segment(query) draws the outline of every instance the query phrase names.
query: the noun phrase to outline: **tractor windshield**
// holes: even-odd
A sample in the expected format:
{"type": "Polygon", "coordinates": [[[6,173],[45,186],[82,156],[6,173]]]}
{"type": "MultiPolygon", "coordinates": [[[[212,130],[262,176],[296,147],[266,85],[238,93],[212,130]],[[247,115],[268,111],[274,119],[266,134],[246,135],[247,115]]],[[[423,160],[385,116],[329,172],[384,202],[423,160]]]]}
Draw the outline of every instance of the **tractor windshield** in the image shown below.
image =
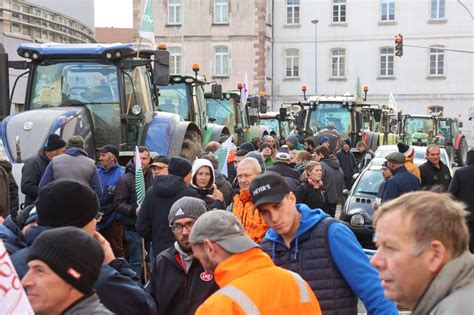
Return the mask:
{"type": "Polygon", "coordinates": [[[408,135],[411,135],[415,133],[419,133],[430,134],[432,135],[435,129],[435,120],[431,118],[427,117],[410,117],[405,120],[404,129],[404,133],[408,135]]]}
{"type": "Polygon", "coordinates": [[[317,131],[324,129],[335,129],[341,134],[349,134],[350,130],[350,125],[351,117],[349,109],[341,103],[320,103],[315,110],[312,110],[311,112],[309,125],[312,130],[317,131]]]}
{"type": "Polygon", "coordinates": [[[160,89],[159,103],[158,110],[171,113],[176,113],[185,120],[189,120],[189,108],[188,104],[190,104],[190,93],[188,90],[186,83],[176,83],[174,84],[170,84],[166,86],[161,86],[160,89]]]}
{"type": "Polygon", "coordinates": [[[269,135],[271,132],[275,132],[275,134],[280,135],[280,131],[279,124],[278,120],[275,118],[260,118],[260,126],[261,126],[268,131],[269,135]]]}
{"type": "Polygon", "coordinates": [[[234,118],[235,114],[232,106],[229,99],[217,99],[207,98],[207,113],[210,118],[214,118],[216,124],[223,125],[229,128],[233,126],[235,120],[234,118]]]}

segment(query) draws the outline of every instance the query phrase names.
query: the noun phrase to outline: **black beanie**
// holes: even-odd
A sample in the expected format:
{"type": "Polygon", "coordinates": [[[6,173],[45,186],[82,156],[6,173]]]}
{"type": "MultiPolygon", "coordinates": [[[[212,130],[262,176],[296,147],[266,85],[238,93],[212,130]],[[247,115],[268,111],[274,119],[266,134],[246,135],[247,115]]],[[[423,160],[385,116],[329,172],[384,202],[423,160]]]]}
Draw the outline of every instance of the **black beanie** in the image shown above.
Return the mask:
{"type": "Polygon", "coordinates": [[[47,143],[45,146],[45,151],[53,151],[66,146],[66,142],[62,139],[56,134],[51,134],[48,138],[47,143]]]}
{"type": "Polygon", "coordinates": [[[89,186],[77,181],[69,180],[56,180],[43,187],[38,194],[38,198],[35,203],[37,211],[37,223],[41,226],[59,227],[68,226],[75,226],[81,228],[88,224],[91,220],[97,216],[99,208],[99,201],[97,195],[89,186]]]}
{"type": "Polygon", "coordinates": [[[104,259],[104,253],[98,241],[79,228],[73,227],[64,227],[62,228],[56,228],[43,232],[37,237],[28,251],[27,256],[27,262],[38,259],[50,267],[58,276],[84,294],[92,293],[93,287],[99,276],[104,259]]]}
{"type": "Polygon", "coordinates": [[[256,150],[255,149],[254,145],[251,143],[245,143],[241,144],[239,148],[242,149],[247,150],[249,152],[256,150]]]}
{"type": "Polygon", "coordinates": [[[191,171],[192,169],[192,165],[190,161],[185,158],[179,157],[172,157],[168,165],[168,172],[169,174],[178,176],[183,178],[188,175],[191,171]]]}

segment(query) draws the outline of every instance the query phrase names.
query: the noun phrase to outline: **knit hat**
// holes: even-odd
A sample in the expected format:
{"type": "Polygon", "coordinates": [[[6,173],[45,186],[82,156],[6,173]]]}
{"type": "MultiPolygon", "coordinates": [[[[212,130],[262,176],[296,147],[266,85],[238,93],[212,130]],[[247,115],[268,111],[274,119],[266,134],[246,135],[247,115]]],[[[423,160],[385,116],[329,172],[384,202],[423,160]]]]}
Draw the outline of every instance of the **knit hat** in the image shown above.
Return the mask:
{"type": "Polygon", "coordinates": [[[287,137],[287,142],[290,142],[294,144],[295,145],[299,144],[299,141],[297,136],[295,135],[291,135],[287,137]]]}
{"type": "Polygon", "coordinates": [[[320,145],[326,142],[329,142],[330,141],[328,136],[322,136],[320,139],[320,145]]]}
{"type": "Polygon", "coordinates": [[[67,148],[73,147],[84,148],[85,141],[84,138],[78,135],[77,135],[70,137],[67,143],[67,148]]]}
{"type": "Polygon", "coordinates": [[[242,149],[246,150],[250,152],[250,151],[254,151],[255,149],[254,145],[251,143],[242,143],[244,144],[240,145],[240,149],[242,149]]]}
{"type": "Polygon", "coordinates": [[[343,139],[343,144],[347,144],[350,148],[351,145],[351,143],[350,139],[345,139],[344,141],[343,139]]]}
{"type": "Polygon", "coordinates": [[[240,220],[231,212],[224,210],[212,210],[201,215],[194,224],[189,237],[189,242],[193,244],[201,243],[207,239],[215,242],[228,252],[233,253],[241,253],[253,248],[259,247],[259,245],[246,236],[240,220]]]}
{"type": "Polygon", "coordinates": [[[408,157],[412,156],[414,152],[414,148],[413,147],[400,142],[401,143],[397,143],[398,150],[399,152],[404,154],[407,158],[408,157]]]}
{"type": "Polygon", "coordinates": [[[79,228],[73,227],[64,227],[48,230],[43,232],[37,237],[28,251],[27,256],[27,262],[34,260],[40,260],[49,266],[57,275],[76,289],[85,294],[92,292],[93,287],[99,276],[104,259],[104,252],[98,241],[79,228]]]}
{"type": "Polygon", "coordinates": [[[56,150],[62,148],[66,146],[66,142],[62,139],[56,134],[51,134],[48,138],[45,147],[45,151],[49,151],[48,152],[56,150]]]}
{"type": "Polygon", "coordinates": [[[71,180],[56,180],[46,185],[39,191],[38,198],[35,203],[37,212],[37,223],[41,226],[59,227],[68,226],[75,226],[81,228],[86,225],[97,216],[99,208],[99,201],[97,195],[89,186],[77,181],[71,180]]]}
{"type": "Polygon", "coordinates": [[[262,172],[262,174],[266,170],[264,161],[263,157],[261,153],[256,151],[251,151],[246,154],[245,157],[250,157],[255,158],[258,162],[261,168],[262,172]]]}
{"type": "Polygon", "coordinates": [[[187,196],[179,199],[172,205],[169,213],[168,220],[170,225],[176,220],[183,218],[191,218],[196,219],[200,216],[207,211],[205,202],[201,199],[193,197],[187,197],[187,196]]]}
{"type": "Polygon", "coordinates": [[[172,175],[178,176],[183,178],[187,176],[191,171],[192,169],[192,165],[190,161],[185,158],[181,157],[172,157],[168,165],[168,173],[172,175]]]}

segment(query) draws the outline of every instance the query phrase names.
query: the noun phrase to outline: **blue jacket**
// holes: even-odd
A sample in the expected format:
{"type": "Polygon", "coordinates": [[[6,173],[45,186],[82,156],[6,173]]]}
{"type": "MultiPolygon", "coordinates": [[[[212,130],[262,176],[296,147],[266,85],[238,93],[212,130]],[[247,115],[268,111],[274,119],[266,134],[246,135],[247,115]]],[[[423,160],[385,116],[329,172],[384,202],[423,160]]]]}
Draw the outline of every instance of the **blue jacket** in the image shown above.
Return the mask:
{"type": "MultiPolygon", "coordinates": [[[[39,190],[46,185],[56,179],[55,175],[53,171],[53,165],[55,158],[53,158],[47,167],[42,177],[38,186],[38,190],[39,190]]],[[[97,194],[100,200],[102,193],[102,188],[97,170],[96,171],[95,167],[90,178],[89,185],[97,194]]],[[[65,154],[72,156],[83,156],[88,157],[87,153],[84,149],[73,147],[66,149],[65,154]]],[[[57,156],[56,158],[60,158],[62,156],[57,156]]],[[[75,167],[71,164],[71,168],[75,167]]],[[[86,160],[91,160],[90,158],[86,160]]]]}
{"type": "MultiPolygon", "coordinates": [[[[99,277],[94,286],[98,296],[106,308],[117,314],[136,314],[138,315],[145,314],[156,315],[156,307],[153,298],[149,295],[141,284],[135,273],[125,260],[121,259],[116,259],[107,265],[103,264],[99,277]]],[[[38,235],[51,228],[50,227],[36,226],[30,229],[25,238],[28,246],[14,253],[11,257],[14,266],[21,279],[27,273],[28,269],[26,260],[29,248],[38,235]]],[[[85,262],[88,259],[84,257],[85,262]]]]}
{"type": "Polygon", "coordinates": [[[9,255],[11,255],[15,252],[27,246],[24,240],[20,229],[17,225],[13,220],[10,214],[1,225],[0,223],[0,238],[3,242],[6,248],[9,255]]]}
{"type": "Polygon", "coordinates": [[[117,163],[116,163],[107,170],[106,170],[101,166],[97,166],[98,173],[102,187],[103,192],[102,196],[100,200],[100,211],[105,214],[101,222],[97,226],[97,230],[103,229],[111,224],[115,220],[120,220],[122,217],[122,215],[113,209],[113,203],[117,185],[120,179],[125,173],[125,168],[121,166],[117,163]]]}
{"type": "MultiPolygon", "coordinates": [[[[369,261],[362,248],[355,236],[345,225],[337,222],[329,225],[327,240],[331,255],[331,259],[352,290],[363,302],[369,314],[398,314],[396,305],[385,298],[382,286],[375,268],[371,266],[369,261]]],[[[293,254],[279,258],[286,259],[300,259],[304,250],[311,251],[313,246],[311,238],[307,238],[301,237],[306,233],[317,227],[319,222],[325,218],[330,216],[320,209],[311,209],[307,206],[303,204],[297,204],[297,209],[301,214],[301,222],[288,251],[293,254]],[[307,239],[306,243],[303,239],[307,239]],[[302,241],[299,242],[300,237],[302,241]]],[[[275,248],[276,244],[281,244],[286,247],[281,236],[274,229],[269,229],[262,244],[263,250],[268,245],[267,241],[272,243],[272,257],[275,261],[275,248]]],[[[311,284],[311,279],[316,275],[300,270],[292,270],[300,275],[311,284]]],[[[303,265],[301,262],[296,264],[300,269],[303,265]]]]}
{"type": "Polygon", "coordinates": [[[382,202],[397,198],[404,193],[420,190],[420,182],[418,178],[413,174],[407,170],[405,166],[403,166],[398,168],[393,171],[393,175],[385,184],[382,197],[382,202]]]}

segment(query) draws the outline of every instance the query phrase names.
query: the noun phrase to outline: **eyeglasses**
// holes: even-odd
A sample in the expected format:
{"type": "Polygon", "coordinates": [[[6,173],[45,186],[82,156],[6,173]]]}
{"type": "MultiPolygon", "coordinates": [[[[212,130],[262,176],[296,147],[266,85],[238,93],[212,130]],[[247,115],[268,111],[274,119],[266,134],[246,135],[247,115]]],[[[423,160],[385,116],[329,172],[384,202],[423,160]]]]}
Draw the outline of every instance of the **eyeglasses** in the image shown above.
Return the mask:
{"type": "Polygon", "coordinates": [[[189,231],[191,231],[191,229],[193,226],[195,222],[196,221],[191,221],[184,224],[178,224],[178,223],[170,225],[171,229],[174,233],[178,233],[182,232],[182,231],[184,227],[189,231]]]}
{"type": "Polygon", "coordinates": [[[100,212],[99,211],[95,217],[96,222],[100,222],[102,220],[104,213],[100,212]]]}

